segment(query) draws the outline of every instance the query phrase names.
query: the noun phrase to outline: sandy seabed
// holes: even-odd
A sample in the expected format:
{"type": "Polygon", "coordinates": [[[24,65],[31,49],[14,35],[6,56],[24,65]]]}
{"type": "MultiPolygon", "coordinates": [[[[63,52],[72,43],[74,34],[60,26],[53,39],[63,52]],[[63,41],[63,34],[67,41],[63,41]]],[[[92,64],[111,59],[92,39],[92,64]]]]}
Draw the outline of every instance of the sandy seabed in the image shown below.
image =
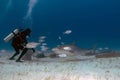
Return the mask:
{"type": "Polygon", "coordinates": [[[79,56],[72,58],[52,58],[54,59],[48,58],[41,59],[38,61],[25,61],[22,63],[17,62],[8,60],[8,55],[6,56],[1,56],[0,59],[0,80],[120,80],[120,57],[108,58],[100,58],[84,59],[79,59],[79,56]]]}

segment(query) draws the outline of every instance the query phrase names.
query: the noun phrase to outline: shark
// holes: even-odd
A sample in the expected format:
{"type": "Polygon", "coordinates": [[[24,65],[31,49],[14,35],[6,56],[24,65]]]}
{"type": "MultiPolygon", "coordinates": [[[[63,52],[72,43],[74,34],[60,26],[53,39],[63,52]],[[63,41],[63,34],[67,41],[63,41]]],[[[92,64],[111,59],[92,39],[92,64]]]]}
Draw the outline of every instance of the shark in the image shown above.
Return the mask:
{"type": "Polygon", "coordinates": [[[94,55],[95,54],[94,49],[84,49],[79,47],[74,44],[63,44],[65,45],[61,45],[56,47],[52,49],[53,52],[59,55],[63,54],[67,54],[65,55],[69,56],[79,55],[83,56],[90,55],[94,55]]]}

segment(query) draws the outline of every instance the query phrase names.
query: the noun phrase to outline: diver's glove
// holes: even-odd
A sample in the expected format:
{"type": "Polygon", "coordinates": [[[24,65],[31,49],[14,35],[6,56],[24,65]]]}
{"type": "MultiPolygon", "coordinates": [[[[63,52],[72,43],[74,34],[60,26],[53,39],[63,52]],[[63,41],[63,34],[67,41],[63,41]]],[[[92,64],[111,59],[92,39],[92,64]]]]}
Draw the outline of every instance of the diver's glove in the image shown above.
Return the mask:
{"type": "Polygon", "coordinates": [[[35,53],[35,49],[33,48],[32,47],[33,53],[35,53]]]}

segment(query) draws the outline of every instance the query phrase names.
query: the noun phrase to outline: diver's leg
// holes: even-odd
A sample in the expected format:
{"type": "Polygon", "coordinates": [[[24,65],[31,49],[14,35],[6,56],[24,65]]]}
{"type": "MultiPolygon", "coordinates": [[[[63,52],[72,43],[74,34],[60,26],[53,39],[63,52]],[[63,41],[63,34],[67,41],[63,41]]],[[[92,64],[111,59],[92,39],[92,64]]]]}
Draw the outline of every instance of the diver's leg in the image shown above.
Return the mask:
{"type": "Polygon", "coordinates": [[[24,48],[20,56],[19,57],[16,61],[17,62],[23,62],[20,60],[28,50],[27,48],[24,48]]]}
{"type": "Polygon", "coordinates": [[[14,54],[13,55],[13,56],[8,59],[10,60],[16,60],[13,58],[19,54],[19,49],[15,48],[16,53],[14,54]]]}

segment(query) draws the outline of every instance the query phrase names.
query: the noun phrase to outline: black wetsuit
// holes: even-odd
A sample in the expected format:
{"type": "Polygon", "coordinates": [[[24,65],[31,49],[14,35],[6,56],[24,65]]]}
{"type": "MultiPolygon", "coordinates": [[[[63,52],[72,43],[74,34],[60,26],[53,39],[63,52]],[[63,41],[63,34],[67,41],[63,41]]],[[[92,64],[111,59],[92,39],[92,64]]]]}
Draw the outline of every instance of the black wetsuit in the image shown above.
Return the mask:
{"type": "Polygon", "coordinates": [[[15,35],[15,36],[12,41],[12,45],[15,51],[15,53],[10,59],[10,60],[14,60],[14,57],[18,55],[20,52],[21,49],[22,51],[22,52],[18,59],[15,61],[18,61],[19,62],[22,57],[27,51],[29,49],[23,47],[26,46],[27,42],[26,35],[27,37],[30,33],[31,32],[30,29],[26,29],[25,31],[18,33],[20,34],[15,35]]]}

